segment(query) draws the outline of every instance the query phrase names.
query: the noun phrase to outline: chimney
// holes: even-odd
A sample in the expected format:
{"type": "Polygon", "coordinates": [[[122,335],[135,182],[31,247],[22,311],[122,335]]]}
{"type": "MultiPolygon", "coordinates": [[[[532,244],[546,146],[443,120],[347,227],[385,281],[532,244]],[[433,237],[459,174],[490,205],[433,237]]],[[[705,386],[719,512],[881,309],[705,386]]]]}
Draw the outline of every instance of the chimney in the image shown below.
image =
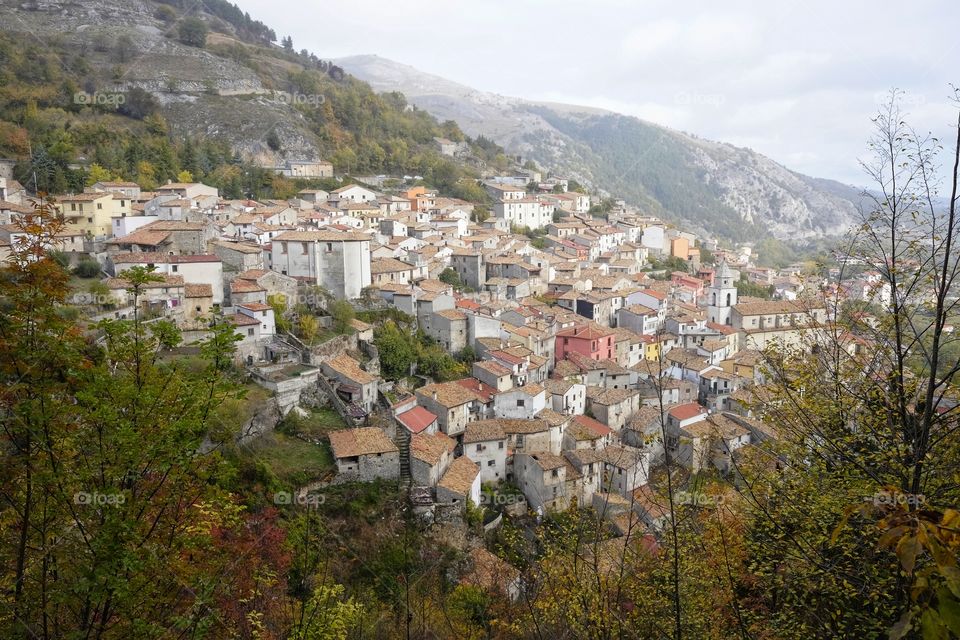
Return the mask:
{"type": "Polygon", "coordinates": [[[432,393],[432,399],[435,401],[437,401],[437,393],[435,389],[432,393]]]}

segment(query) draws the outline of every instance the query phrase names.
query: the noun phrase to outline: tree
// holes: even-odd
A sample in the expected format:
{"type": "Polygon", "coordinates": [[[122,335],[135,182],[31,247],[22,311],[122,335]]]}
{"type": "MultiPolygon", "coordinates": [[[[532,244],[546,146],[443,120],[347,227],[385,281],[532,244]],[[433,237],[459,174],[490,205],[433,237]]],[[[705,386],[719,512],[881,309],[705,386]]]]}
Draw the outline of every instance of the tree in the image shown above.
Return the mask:
{"type": "Polygon", "coordinates": [[[182,170],[177,174],[176,181],[182,183],[194,183],[194,176],[190,171],[186,170],[182,170]]]}
{"type": "Polygon", "coordinates": [[[181,20],[178,26],[178,38],[184,44],[195,47],[201,48],[205,47],[208,30],[205,22],[198,18],[190,16],[181,20]]]}
{"type": "MultiPolygon", "coordinates": [[[[102,339],[100,349],[88,348],[82,330],[58,311],[68,292],[68,274],[43,252],[62,224],[46,202],[22,223],[24,233],[12,249],[14,257],[0,271],[0,295],[6,307],[0,317],[0,378],[4,391],[0,455],[4,472],[0,481],[4,526],[0,528],[0,579],[8,587],[0,607],[0,634],[4,637],[157,636],[181,624],[204,626],[213,619],[209,612],[192,608],[223,589],[224,575],[197,569],[197,561],[211,548],[210,530],[231,526],[217,506],[228,502],[212,481],[214,457],[200,453],[214,408],[233,394],[223,376],[233,358],[234,327],[220,323],[201,349],[203,367],[187,371],[163,357],[180,339],[171,322],[143,323],[135,311],[133,319],[105,321],[98,326],[102,339]]],[[[136,268],[123,273],[135,302],[153,276],[147,268],[136,268]]]]}
{"type": "Polygon", "coordinates": [[[316,338],[319,335],[320,327],[319,321],[316,316],[308,313],[300,315],[298,324],[300,335],[307,344],[311,344],[316,338]]]}
{"type": "Polygon", "coordinates": [[[463,287],[463,283],[457,271],[450,267],[447,267],[442,271],[438,277],[439,280],[459,290],[463,287]]]}
{"type": "Polygon", "coordinates": [[[154,17],[163,22],[168,24],[174,22],[176,19],[176,13],[174,9],[168,5],[159,5],[154,13],[154,17]]]}
{"type": "MultiPolygon", "coordinates": [[[[779,611],[773,629],[807,630],[817,635],[872,635],[929,632],[940,626],[938,602],[926,589],[937,583],[921,548],[940,533],[919,523],[960,502],[956,480],[960,467],[957,407],[948,397],[957,393],[956,376],[960,361],[940,361],[954,337],[944,330],[959,304],[951,295],[960,269],[956,212],[960,135],[950,150],[949,199],[941,208],[936,197],[938,141],[916,134],[905,122],[896,92],[874,120],[873,160],[863,165],[875,184],[865,195],[871,203],[845,241],[843,250],[866,263],[890,289],[890,300],[873,319],[842,312],[843,297],[832,294],[827,301],[833,322],[809,328],[803,345],[769,349],[764,363],[773,385],[754,404],[758,413],[777,425],[781,444],[776,453],[785,472],[748,477],[750,513],[760,580],[753,591],[768,608],[779,611]],[[893,495],[906,505],[904,522],[880,507],[893,495]],[[808,598],[813,580],[819,584],[817,602],[794,605],[798,596],[808,598]],[[786,582],[773,578],[774,567],[781,576],[792,576],[786,582]],[[864,348],[851,349],[852,340],[864,348]],[[923,525],[923,537],[914,533],[923,525]]],[[[937,563],[948,560],[946,546],[937,546],[937,563]]]]}
{"type": "Polygon", "coordinates": [[[292,37],[286,35],[281,41],[283,49],[289,52],[293,52],[293,44],[292,37]]]}
{"type": "Polygon", "coordinates": [[[143,120],[149,116],[154,115],[159,109],[159,103],[151,93],[139,87],[133,87],[124,94],[124,99],[122,103],[118,105],[117,109],[119,113],[134,119],[143,120]]]}
{"type": "Polygon", "coordinates": [[[100,264],[95,259],[83,258],[77,264],[74,270],[74,273],[81,278],[94,278],[99,276],[102,270],[100,264]]]}
{"type": "Polygon", "coordinates": [[[99,182],[112,180],[113,177],[110,171],[96,163],[93,163],[90,167],[87,175],[86,186],[91,186],[99,182]]]}
{"type": "Polygon", "coordinates": [[[401,330],[392,320],[388,320],[374,331],[374,341],[380,355],[381,369],[385,377],[392,380],[402,379],[409,375],[411,366],[416,362],[417,355],[416,346],[410,334],[401,330]]]}
{"type": "Polygon", "coordinates": [[[346,300],[337,300],[329,305],[328,309],[329,313],[333,320],[333,327],[336,332],[342,334],[349,333],[352,329],[351,323],[355,316],[355,311],[352,305],[346,300]]]}

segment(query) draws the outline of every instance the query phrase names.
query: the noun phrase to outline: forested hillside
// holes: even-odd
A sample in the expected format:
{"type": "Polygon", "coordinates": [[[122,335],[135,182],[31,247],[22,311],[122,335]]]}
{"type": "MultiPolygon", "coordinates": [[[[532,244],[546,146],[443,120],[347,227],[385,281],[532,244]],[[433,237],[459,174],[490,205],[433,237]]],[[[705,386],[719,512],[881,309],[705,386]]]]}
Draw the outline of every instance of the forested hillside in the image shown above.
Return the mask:
{"type": "Polygon", "coordinates": [[[393,173],[420,176],[446,193],[483,198],[470,177],[487,162],[507,163],[499,149],[490,143],[473,144],[464,160],[443,159],[433,145],[434,137],[465,140],[455,123],[440,123],[425,112],[409,107],[402,94],[376,95],[368,86],[311,53],[271,44],[274,33],[228,3],[80,3],[77,22],[60,22],[53,6],[32,9],[0,8],[4,28],[0,35],[0,155],[20,160],[15,175],[23,184],[50,192],[75,191],[104,175],[138,182],[147,189],[185,173],[220,188],[226,197],[289,197],[294,185],[263,168],[282,164],[287,159],[325,159],[333,161],[338,171],[355,174],[393,173]]]}

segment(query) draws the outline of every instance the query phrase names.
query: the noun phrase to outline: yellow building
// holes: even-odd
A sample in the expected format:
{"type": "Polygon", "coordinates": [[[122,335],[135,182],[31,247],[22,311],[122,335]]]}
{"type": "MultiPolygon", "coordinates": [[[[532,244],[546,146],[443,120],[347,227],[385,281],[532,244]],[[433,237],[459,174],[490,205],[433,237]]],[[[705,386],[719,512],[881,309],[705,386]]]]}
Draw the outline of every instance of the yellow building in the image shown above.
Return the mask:
{"type": "Polygon", "coordinates": [[[661,343],[653,336],[643,336],[644,340],[644,356],[646,360],[655,362],[660,360],[661,354],[661,343]]]}
{"type": "Polygon", "coordinates": [[[678,237],[671,240],[671,257],[678,257],[684,260],[689,260],[690,248],[689,241],[683,237],[678,237]]]}
{"type": "Polygon", "coordinates": [[[112,227],[111,218],[117,216],[124,216],[129,214],[131,210],[131,198],[123,194],[108,192],[86,192],[80,194],[63,196],[58,198],[57,208],[63,214],[69,229],[76,230],[90,236],[97,237],[110,236],[112,227]]]}

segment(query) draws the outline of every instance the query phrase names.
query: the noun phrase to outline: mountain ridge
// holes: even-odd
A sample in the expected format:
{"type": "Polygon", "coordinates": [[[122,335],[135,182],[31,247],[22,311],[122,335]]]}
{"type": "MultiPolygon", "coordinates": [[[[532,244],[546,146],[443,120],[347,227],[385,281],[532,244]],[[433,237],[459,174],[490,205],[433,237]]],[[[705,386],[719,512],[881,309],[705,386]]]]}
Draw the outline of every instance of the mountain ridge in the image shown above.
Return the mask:
{"type": "Polygon", "coordinates": [[[482,91],[374,54],[336,58],[334,62],[378,91],[402,91],[413,104],[442,120],[454,120],[468,135],[488,137],[510,152],[536,161],[540,166],[576,179],[664,217],[688,224],[691,228],[740,240],[762,233],[783,240],[810,240],[842,234],[855,221],[861,190],[837,181],[809,176],[791,170],[753,150],[710,140],[601,108],[528,100],[482,91]]]}

